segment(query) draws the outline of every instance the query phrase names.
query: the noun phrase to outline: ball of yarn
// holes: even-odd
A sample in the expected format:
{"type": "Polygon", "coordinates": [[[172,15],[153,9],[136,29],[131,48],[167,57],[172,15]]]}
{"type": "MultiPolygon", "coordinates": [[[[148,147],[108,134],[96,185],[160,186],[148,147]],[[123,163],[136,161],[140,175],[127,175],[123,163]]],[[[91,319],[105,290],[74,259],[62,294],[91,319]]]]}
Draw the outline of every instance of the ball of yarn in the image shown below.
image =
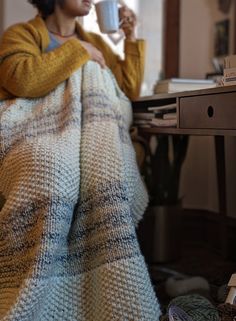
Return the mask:
{"type": "Polygon", "coordinates": [[[186,321],[220,321],[219,315],[217,309],[212,305],[210,301],[206,299],[206,298],[196,294],[189,295],[181,296],[177,297],[170,302],[168,309],[169,320],[186,321]]]}

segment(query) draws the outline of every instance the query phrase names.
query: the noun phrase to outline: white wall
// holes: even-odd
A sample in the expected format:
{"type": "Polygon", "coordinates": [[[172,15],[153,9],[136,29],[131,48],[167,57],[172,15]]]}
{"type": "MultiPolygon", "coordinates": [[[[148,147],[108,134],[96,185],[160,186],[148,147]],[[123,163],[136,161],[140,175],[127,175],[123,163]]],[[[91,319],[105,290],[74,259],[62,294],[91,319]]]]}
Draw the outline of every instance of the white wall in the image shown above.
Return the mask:
{"type": "Polygon", "coordinates": [[[3,4],[4,6],[3,0],[0,0],[0,36],[2,34],[4,26],[3,25],[3,11],[4,9],[3,4]]]}
{"type": "Polygon", "coordinates": [[[27,0],[0,0],[1,1],[3,2],[3,13],[2,11],[3,18],[2,16],[3,25],[4,29],[13,24],[19,22],[21,22],[29,20],[36,15],[36,11],[32,6],[27,0]]]}
{"type": "MultiPolygon", "coordinates": [[[[205,78],[206,73],[214,71],[211,61],[214,55],[214,41],[215,23],[222,20],[229,18],[232,27],[234,23],[234,11],[233,0],[230,13],[226,15],[222,13],[218,10],[218,0],[181,0],[181,23],[180,28],[181,32],[180,43],[180,73],[182,77],[205,78]]],[[[233,27],[230,30],[230,53],[233,53],[233,40],[234,36],[233,31],[233,27]]]]}
{"type": "Polygon", "coordinates": [[[210,63],[211,43],[210,39],[211,27],[212,22],[209,8],[206,4],[204,0],[181,0],[181,13],[180,28],[181,32],[180,41],[180,76],[188,78],[204,78],[207,70],[211,69],[210,63]]]}
{"type": "MultiPolygon", "coordinates": [[[[157,80],[159,79],[162,70],[163,34],[163,12],[164,0],[144,0],[139,0],[139,8],[138,27],[139,37],[145,39],[147,44],[145,76],[145,86],[143,89],[143,95],[149,95],[153,93],[153,88],[157,80]]],[[[127,4],[130,2],[127,0],[127,4]]]]}
{"type": "MultiPolygon", "coordinates": [[[[181,0],[181,26],[180,49],[180,77],[204,78],[207,72],[213,72],[211,60],[214,55],[214,28],[215,22],[230,18],[231,28],[234,23],[233,15],[235,10],[232,5],[229,15],[225,15],[218,10],[218,1],[214,0],[181,0]]],[[[200,208],[214,211],[218,211],[218,198],[215,153],[213,137],[191,137],[187,158],[183,168],[183,173],[181,183],[181,193],[184,197],[184,207],[189,208],[200,208]]],[[[233,138],[226,138],[227,189],[227,199],[228,215],[236,217],[236,199],[235,195],[236,187],[236,140],[233,138]]],[[[230,53],[233,53],[233,40],[234,36],[232,27],[230,35],[230,53]]]]}

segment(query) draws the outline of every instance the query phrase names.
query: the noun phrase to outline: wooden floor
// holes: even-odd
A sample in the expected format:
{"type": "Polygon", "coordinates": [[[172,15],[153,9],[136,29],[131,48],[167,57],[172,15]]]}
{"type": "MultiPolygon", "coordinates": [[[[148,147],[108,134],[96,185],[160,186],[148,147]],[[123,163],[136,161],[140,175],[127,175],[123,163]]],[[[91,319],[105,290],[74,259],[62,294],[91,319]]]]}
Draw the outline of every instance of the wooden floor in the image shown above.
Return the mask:
{"type": "Polygon", "coordinates": [[[205,278],[209,282],[211,290],[209,294],[210,298],[217,303],[217,294],[219,289],[222,285],[227,284],[232,274],[236,272],[236,265],[235,254],[231,257],[225,258],[218,250],[216,241],[209,242],[209,238],[212,239],[212,235],[214,232],[217,238],[217,234],[215,226],[216,222],[212,221],[208,218],[206,222],[207,213],[200,213],[196,211],[185,211],[184,216],[187,215],[187,219],[184,220],[183,229],[184,230],[181,248],[178,258],[170,262],[161,263],[155,262],[150,262],[150,258],[146,256],[146,260],[149,268],[151,278],[158,297],[162,305],[168,304],[171,298],[165,293],[165,283],[167,279],[177,273],[180,273],[190,277],[193,276],[200,276],[205,278]]]}
{"type": "MultiPolygon", "coordinates": [[[[167,294],[165,290],[165,284],[167,279],[175,273],[179,273],[184,274],[190,277],[193,276],[200,276],[205,278],[209,282],[210,288],[210,293],[203,293],[213,302],[217,305],[219,304],[218,294],[219,288],[223,285],[227,284],[232,274],[236,272],[236,263],[232,261],[222,259],[222,257],[217,254],[212,252],[205,248],[205,250],[201,245],[193,244],[184,244],[181,257],[177,260],[169,263],[161,264],[150,264],[149,269],[152,281],[158,298],[161,304],[164,308],[168,305],[171,299],[167,294]]],[[[201,292],[197,291],[195,292],[201,294],[201,292]]]]}

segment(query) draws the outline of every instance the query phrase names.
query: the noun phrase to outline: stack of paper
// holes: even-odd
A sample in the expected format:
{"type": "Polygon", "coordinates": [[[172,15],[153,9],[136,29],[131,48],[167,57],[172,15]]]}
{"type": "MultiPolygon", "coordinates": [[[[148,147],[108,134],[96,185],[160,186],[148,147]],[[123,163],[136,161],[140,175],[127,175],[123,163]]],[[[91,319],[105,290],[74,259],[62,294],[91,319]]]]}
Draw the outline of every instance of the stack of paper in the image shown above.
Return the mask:
{"type": "Polygon", "coordinates": [[[147,112],[138,112],[134,111],[134,125],[136,125],[139,127],[150,127],[154,126],[161,127],[176,127],[177,123],[177,117],[176,104],[167,104],[167,105],[152,107],[148,107],[147,112]]]}

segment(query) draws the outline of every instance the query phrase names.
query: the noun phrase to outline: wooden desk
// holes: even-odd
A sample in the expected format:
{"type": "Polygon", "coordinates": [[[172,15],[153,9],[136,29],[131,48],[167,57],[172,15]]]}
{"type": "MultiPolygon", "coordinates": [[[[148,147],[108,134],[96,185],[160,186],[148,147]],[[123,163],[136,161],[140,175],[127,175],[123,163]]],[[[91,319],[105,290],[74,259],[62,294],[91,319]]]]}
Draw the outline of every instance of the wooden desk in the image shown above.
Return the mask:
{"type": "Polygon", "coordinates": [[[147,134],[165,134],[215,136],[215,144],[217,171],[219,206],[219,211],[222,221],[222,251],[227,257],[226,230],[226,217],[227,213],[226,186],[225,153],[224,136],[236,136],[236,86],[230,86],[226,87],[220,87],[203,90],[176,93],[172,94],[162,94],[144,97],[138,100],[133,102],[133,109],[141,111],[147,110],[147,107],[160,106],[175,103],[177,104],[177,128],[158,127],[146,128],[141,128],[139,132],[147,134]]]}
{"type": "Polygon", "coordinates": [[[177,128],[167,128],[155,127],[148,129],[141,129],[145,132],[156,133],[179,134],[210,136],[236,136],[236,86],[230,86],[226,87],[220,87],[203,90],[176,93],[172,94],[163,94],[143,97],[133,102],[133,109],[146,110],[147,107],[158,106],[175,103],[177,104],[177,117],[178,119],[177,128]]]}

